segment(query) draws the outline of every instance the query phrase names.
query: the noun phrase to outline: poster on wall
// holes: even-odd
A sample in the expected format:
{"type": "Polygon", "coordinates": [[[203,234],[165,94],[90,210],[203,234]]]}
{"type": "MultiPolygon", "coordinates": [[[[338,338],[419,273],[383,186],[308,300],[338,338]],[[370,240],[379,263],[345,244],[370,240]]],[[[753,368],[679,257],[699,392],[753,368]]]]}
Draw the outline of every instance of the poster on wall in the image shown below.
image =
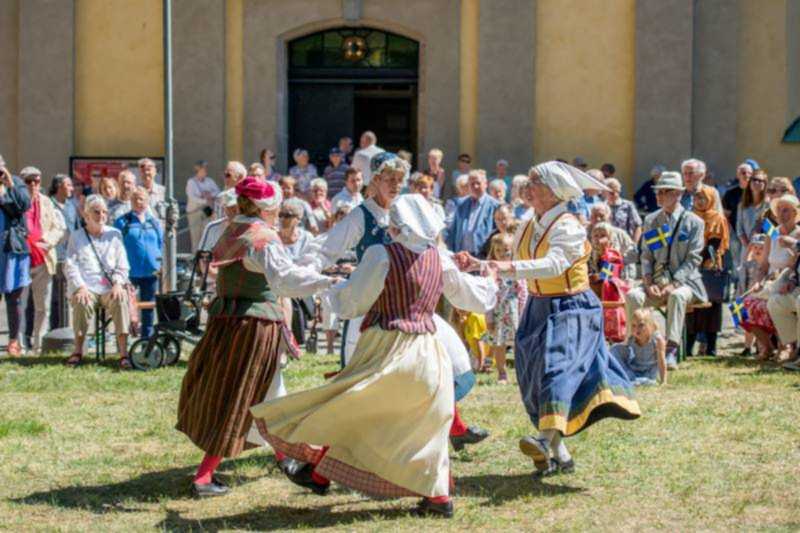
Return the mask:
{"type": "MultiPolygon", "coordinates": [[[[87,186],[91,186],[93,179],[98,180],[105,177],[116,178],[121,171],[126,169],[130,170],[139,178],[139,170],[137,164],[138,160],[145,156],[138,157],[134,156],[126,157],[97,157],[71,156],[70,160],[71,178],[78,184],[87,186]]],[[[158,176],[163,176],[164,157],[149,157],[155,162],[158,176]]]]}

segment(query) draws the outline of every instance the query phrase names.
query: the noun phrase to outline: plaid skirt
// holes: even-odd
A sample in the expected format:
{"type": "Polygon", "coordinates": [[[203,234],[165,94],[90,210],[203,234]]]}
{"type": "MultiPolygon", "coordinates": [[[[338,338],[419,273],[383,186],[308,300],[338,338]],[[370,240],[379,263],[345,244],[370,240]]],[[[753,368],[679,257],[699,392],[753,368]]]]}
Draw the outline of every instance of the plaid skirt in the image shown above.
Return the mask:
{"type": "Polygon", "coordinates": [[[191,355],[181,388],[176,429],[186,434],[192,442],[208,454],[233,458],[246,449],[255,446],[245,440],[253,422],[250,408],[264,399],[279,363],[282,338],[281,323],[249,317],[211,317],[205,334],[191,355]]]}
{"type": "Polygon", "coordinates": [[[634,419],[640,417],[640,408],[634,397],[633,388],[624,370],[617,359],[611,355],[604,338],[603,311],[599,300],[591,289],[571,296],[547,297],[530,296],[526,306],[515,343],[515,368],[524,405],[534,425],[540,430],[555,429],[568,436],[578,433],[595,422],[607,417],[634,419]]]}

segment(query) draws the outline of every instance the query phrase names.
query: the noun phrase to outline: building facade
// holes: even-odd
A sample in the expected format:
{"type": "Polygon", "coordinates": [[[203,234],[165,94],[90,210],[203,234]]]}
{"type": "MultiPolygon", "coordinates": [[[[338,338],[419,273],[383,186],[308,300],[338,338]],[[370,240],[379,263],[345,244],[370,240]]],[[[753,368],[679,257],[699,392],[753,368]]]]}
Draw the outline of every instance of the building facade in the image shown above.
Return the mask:
{"type": "MultiPolygon", "coordinates": [[[[207,159],[216,177],[227,159],[255,162],[264,147],[276,151],[278,170],[286,170],[293,147],[307,145],[322,152],[341,135],[358,136],[365,127],[378,131],[379,143],[423,154],[432,147],[442,148],[449,169],[460,151],[472,154],[478,166],[491,169],[498,158],[508,159],[513,172],[523,172],[535,161],[583,156],[592,167],[613,161],[628,190],[644,179],[655,162],[674,168],[687,156],[703,157],[721,180],[732,177],[736,163],[749,156],[763,162],[771,175],[800,175],[800,144],[783,141],[784,132],[800,115],[800,0],[406,0],[173,0],[173,50],[175,169],[178,197],[196,159],[207,159]]],[[[0,0],[0,151],[13,169],[34,163],[48,174],[67,171],[69,156],[163,156],[163,103],[162,2],[158,0],[0,0]]]]}

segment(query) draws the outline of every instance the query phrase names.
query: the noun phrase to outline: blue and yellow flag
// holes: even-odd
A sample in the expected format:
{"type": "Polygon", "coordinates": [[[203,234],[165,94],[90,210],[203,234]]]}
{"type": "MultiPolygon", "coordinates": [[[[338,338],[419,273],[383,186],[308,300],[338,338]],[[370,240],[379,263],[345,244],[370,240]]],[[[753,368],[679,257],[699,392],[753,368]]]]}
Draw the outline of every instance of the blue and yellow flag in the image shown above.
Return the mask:
{"type": "Polygon", "coordinates": [[[770,237],[771,240],[776,240],[779,236],[779,227],[773,224],[770,220],[765,218],[762,225],[762,230],[766,235],[770,237]]]}
{"type": "Polygon", "coordinates": [[[663,226],[650,230],[643,235],[645,243],[650,250],[654,251],[667,246],[671,243],[672,239],[671,227],[667,224],[664,224],[663,226]]]}
{"type": "Polygon", "coordinates": [[[734,324],[734,326],[738,328],[742,322],[748,319],[748,312],[744,306],[742,297],[737,297],[729,306],[734,324]]]}
{"type": "Polygon", "coordinates": [[[614,269],[612,265],[605,261],[600,262],[600,272],[599,276],[601,280],[608,280],[614,278],[614,269]]]}

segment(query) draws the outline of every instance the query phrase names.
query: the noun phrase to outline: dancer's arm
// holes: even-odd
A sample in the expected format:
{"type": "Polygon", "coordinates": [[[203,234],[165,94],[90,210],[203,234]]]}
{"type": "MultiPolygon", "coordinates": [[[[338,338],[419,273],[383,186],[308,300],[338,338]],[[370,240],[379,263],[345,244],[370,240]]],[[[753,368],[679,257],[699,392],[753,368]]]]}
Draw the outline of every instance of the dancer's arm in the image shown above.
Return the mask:
{"type": "Polygon", "coordinates": [[[451,258],[449,252],[440,250],[444,289],[444,294],[448,301],[455,307],[463,310],[481,314],[488,313],[495,307],[498,288],[492,276],[480,277],[471,275],[461,272],[451,258]]]}
{"type": "Polygon", "coordinates": [[[320,272],[336,264],[337,260],[344,256],[346,252],[355,247],[361,239],[364,233],[365,222],[363,213],[361,209],[353,209],[346,217],[337,223],[327,232],[316,237],[314,242],[305,255],[299,259],[298,263],[311,265],[320,272]]]}
{"type": "Polygon", "coordinates": [[[345,319],[351,319],[366,314],[380,295],[384,288],[389,270],[389,257],[383,245],[373,245],[366,250],[361,262],[356,270],[350,275],[349,279],[336,285],[330,290],[326,292],[324,296],[331,308],[332,312],[345,319]]]}
{"type": "Polygon", "coordinates": [[[288,255],[284,248],[279,242],[275,241],[266,246],[263,251],[256,253],[245,261],[246,267],[256,266],[264,273],[271,288],[277,295],[294,298],[310,296],[321,290],[328,288],[334,282],[334,278],[317,273],[314,268],[295,264],[288,255]]]}

